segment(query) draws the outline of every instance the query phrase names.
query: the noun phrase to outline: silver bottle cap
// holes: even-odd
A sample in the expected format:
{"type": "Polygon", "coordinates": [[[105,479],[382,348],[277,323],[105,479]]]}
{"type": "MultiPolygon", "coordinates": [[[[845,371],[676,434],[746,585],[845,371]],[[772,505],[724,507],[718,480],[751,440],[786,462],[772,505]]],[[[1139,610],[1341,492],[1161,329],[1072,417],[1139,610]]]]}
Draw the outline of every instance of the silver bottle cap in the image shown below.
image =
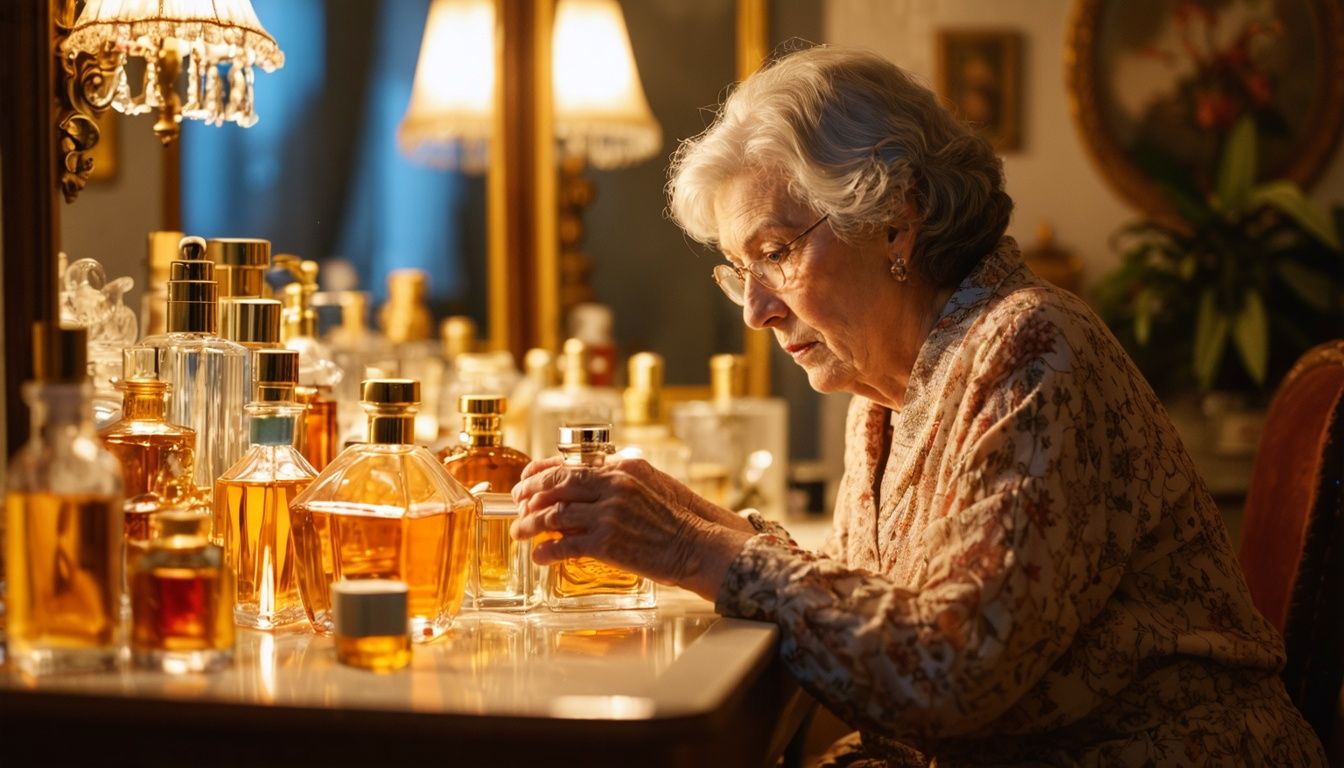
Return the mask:
{"type": "Polygon", "coordinates": [[[610,443],[611,425],[606,423],[589,423],[564,425],[559,428],[559,439],[558,444],[561,448],[602,445],[610,443]]]}
{"type": "Polygon", "coordinates": [[[403,581],[376,579],[363,579],[357,580],[341,579],[331,586],[335,634],[348,637],[395,636],[408,634],[408,585],[403,581]]]}

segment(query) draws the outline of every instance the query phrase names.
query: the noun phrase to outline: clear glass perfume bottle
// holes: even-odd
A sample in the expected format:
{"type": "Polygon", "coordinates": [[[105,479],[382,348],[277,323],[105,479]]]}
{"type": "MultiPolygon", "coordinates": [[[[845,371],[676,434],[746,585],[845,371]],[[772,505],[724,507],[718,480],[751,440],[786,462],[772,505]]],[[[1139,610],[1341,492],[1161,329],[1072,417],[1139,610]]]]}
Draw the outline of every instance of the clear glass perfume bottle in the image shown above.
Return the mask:
{"type": "Polygon", "coordinates": [[[510,445],[530,445],[530,420],[533,404],[539,391],[558,385],[558,376],[553,353],[543,348],[531,348],[524,354],[524,373],[515,385],[509,397],[510,406],[503,419],[504,442],[510,445]]]}
{"type": "Polygon", "coordinates": [[[119,659],[123,641],[119,629],[123,575],[122,470],[116,458],[106,450],[95,432],[87,370],[87,334],[83,328],[51,328],[38,324],[34,333],[37,380],[26,385],[24,395],[31,409],[31,438],[15,455],[8,468],[5,511],[8,653],[16,669],[35,675],[62,671],[113,669],[119,659]]]}
{"type": "Polygon", "coordinates": [[[138,335],[136,314],[123,303],[123,297],[134,285],[133,279],[125,276],[109,280],[103,267],[97,260],[85,258],[73,262],[61,271],[60,318],[63,325],[84,327],[88,330],[90,373],[94,389],[93,400],[95,424],[99,430],[121,417],[122,395],[116,390],[115,381],[122,376],[122,349],[134,344],[138,335]]]}
{"type": "Polygon", "coordinates": [[[220,547],[208,541],[209,516],[178,508],[154,513],[150,519],[150,535],[144,554],[136,560],[130,582],[132,627],[131,648],[135,665],[174,673],[213,671],[230,665],[233,655],[232,578],[220,547]]]}
{"type": "Polygon", "coordinates": [[[331,350],[316,337],[316,313],[312,305],[317,286],[318,264],[310,260],[300,260],[281,253],[275,259],[277,265],[288,269],[299,279],[283,288],[284,308],[282,316],[281,339],[285,347],[299,352],[299,386],[295,392],[296,400],[305,407],[298,443],[300,451],[319,472],[334,458],[339,447],[338,407],[334,392],[345,375],[332,358],[331,350]]]}
{"type": "Polygon", "coordinates": [[[160,379],[170,386],[167,421],[196,431],[195,484],[204,493],[211,494],[215,479],[236,462],[246,448],[246,437],[243,431],[243,409],[246,399],[248,349],[216,335],[218,307],[213,262],[195,257],[203,253],[203,240],[190,236],[182,241],[182,259],[172,262],[168,288],[167,333],[144,339],[141,344],[159,349],[160,379]]]}
{"type": "Polygon", "coordinates": [[[445,434],[450,425],[460,427],[463,414],[458,410],[461,396],[468,394],[481,394],[509,396],[516,386],[520,376],[510,352],[502,350],[484,352],[465,352],[457,355],[451,368],[451,376],[446,376],[442,390],[440,439],[450,443],[457,441],[457,433],[445,434]]]}
{"type": "Polygon", "coordinates": [[[655,353],[641,352],[631,356],[628,362],[629,385],[624,392],[624,422],[620,428],[618,458],[643,458],[656,468],[683,482],[689,479],[690,448],[673,435],[665,419],[662,404],[663,358],[655,353]]]}
{"type": "Polygon", "coordinates": [[[751,507],[774,519],[783,519],[787,510],[787,404],[780,398],[745,397],[745,359],[738,355],[725,355],[711,357],[711,378],[712,400],[682,402],[671,408],[670,419],[674,433],[690,446],[689,485],[699,494],[721,505],[734,509],[751,507]]]}
{"type": "Polygon", "coordinates": [[[223,530],[222,540],[236,584],[236,600],[233,607],[234,619],[239,625],[268,631],[306,619],[298,587],[298,565],[293,541],[291,503],[319,474],[293,445],[302,407],[293,401],[298,354],[291,350],[261,350],[257,356],[259,383],[256,401],[249,405],[251,446],[246,454],[217,481],[214,497],[216,530],[223,530]]]}
{"type": "MultiPolygon", "coordinates": [[[[590,557],[568,559],[547,567],[545,578],[545,599],[549,608],[556,611],[641,609],[656,607],[655,583],[650,580],[590,557]]],[[[559,450],[566,466],[598,467],[604,464],[607,456],[613,452],[610,437],[610,424],[576,424],[559,428],[559,450]]],[[[542,541],[561,537],[557,534],[545,534],[537,538],[542,541]]]]}
{"type": "Polygon", "coordinates": [[[158,353],[153,347],[128,347],[123,353],[124,376],[116,383],[124,398],[121,419],[98,432],[105,446],[122,463],[124,496],[129,499],[146,493],[154,493],[166,499],[193,496],[196,491],[194,473],[195,431],[166,422],[165,396],[169,387],[158,378],[158,353]]]}
{"type": "Polygon", "coordinates": [[[359,404],[361,396],[362,380],[394,376],[399,366],[393,349],[382,336],[369,330],[367,322],[368,294],[357,291],[340,291],[332,294],[340,309],[340,324],[332,330],[329,343],[333,360],[344,373],[344,377],[334,388],[338,417],[339,444],[346,442],[364,442],[367,438],[367,420],[359,404]]]}
{"type": "Polygon", "coordinates": [[[530,427],[529,454],[536,458],[554,456],[554,439],[560,426],[570,423],[612,423],[621,415],[622,397],[614,388],[590,386],[588,377],[589,365],[589,351],[587,345],[575,337],[564,342],[562,365],[562,386],[541,390],[533,401],[530,427]]]}
{"type": "Polygon", "coordinates": [[[479,503],[426,448],[414,444],[414,415],[419,403],[419,382],[402,379],[374,379],[364,382],[362,404],[369,415],[368,432],[370,442],[348,446],[290,506],[295,546],[299,561],[299,586],[305,609],[315,629],[328,635],[332,630],[330,585],[339,579],[386,578],[408,583],[412,639],[424,643],[446,632],[463,601],[479,503]]]}
{"type": "Polygon", "coordinates": [[[424,399],[416,416],[416,441],[425,446],[437,441],[440,432],[439,405],[445,362],[440,355],[440,347],[431,337],[433,326],[433,317],[424,303],[428,287],[428,275],[420,269],[396,269],[387,275],[388,300],[379,311],[379,323],[386,340],[392,344],[397,360],[397,377],[419,380],[424,399]]]}
{"type": "Polygon", "coordinates": [[[478,610],[526,610],[538,600],[530,542],[514,541],[508,530],[519,514],[510,492],[530,460],[527,455],[504,444],[500,418],[507,409],[506,398],[496,395],[462,395],[457,409],[463,414],[460,442],[443,450],[439,455],[450,474],[468,488],[483,482],[490,483],[488,491],[477,494],[482,504],[481,515],[476,527],[474,552],[468,590],[478,610]]]}

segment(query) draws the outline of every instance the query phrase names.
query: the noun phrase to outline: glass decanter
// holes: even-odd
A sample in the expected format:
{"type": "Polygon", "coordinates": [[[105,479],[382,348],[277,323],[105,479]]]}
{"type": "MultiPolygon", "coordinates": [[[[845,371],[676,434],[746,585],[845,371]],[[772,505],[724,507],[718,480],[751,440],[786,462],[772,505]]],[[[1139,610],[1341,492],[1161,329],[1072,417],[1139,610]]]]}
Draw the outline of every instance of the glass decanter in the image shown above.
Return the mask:
{"type": "Polygon", "coordinates": [[[496,395],[462,395],[456,408],[463,414],[460,442],[441,451],[439,455],[450,474],[469,489],[481,483],[489,483],[488,489],[476,494],[482,504],[481,515],[476,527],[475,542],[468,592],[477,608],[488,610],[526,610],[537,602],[537,593],[530,541],[515,541],[508,530],[520,512],[510,494],[530,459],[525,454],[504,444],[500,420],[507,407],[506,398],[496,395]]]}
{"type": "Polygon", "coordinates": [[[113,669],[119,661],[124,641],[120,632],[123,554],[122,469],[115,456],[104,448],[95,431],[87,369],[87,333],[84,329],[39,327],[35,340],[37,380],[26,385],[23,393],[31,409],[31,438],[15,455],[8,468],[6,511],[7,650],[15,668],[29,674],[113,669]]]}
{"type": "Polygon", "coordinates": [[[123,298],[134,286],[133,278],[124,276],[108,281],[103,267],[97,260],[85,258],[76,261],[61,270],[61,323],[70,326],[80,326],[88,329],[90,374],[92,378],[95,426],[100,429],[120,418],[123,397],[115,388],[115,381],[122,376],[122,350],[135,343],[138,333],[138,324],[135,312],[123,304],[123,298]]]}
{"type": "Polygon", "coordinates": [[[305,610],[316,631],[330,635],[332,628],[330,587],[336,580],[377,578],[403,581],[408,584],[412,639],[421,643],[445,633],[463,603],[479,503],[426,448],[414,444],[414,415],[419,402],[419,381],[400,379],[372,379],[364,382],[362,404],[368,415],[369,442],[348,446],[291,505],[295,547],[299,560],[299,587],[305,610]]]}

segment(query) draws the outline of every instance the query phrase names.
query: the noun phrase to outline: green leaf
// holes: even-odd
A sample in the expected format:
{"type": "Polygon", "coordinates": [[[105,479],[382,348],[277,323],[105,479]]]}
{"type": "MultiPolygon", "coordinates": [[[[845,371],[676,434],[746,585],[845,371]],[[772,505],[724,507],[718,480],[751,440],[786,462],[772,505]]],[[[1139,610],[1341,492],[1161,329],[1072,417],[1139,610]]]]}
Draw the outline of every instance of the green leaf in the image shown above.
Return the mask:
{"type": "Polygon", "coordinates": [[[1311,308],[1320,312],[1331,311],[1334,300],[1333,281],[1324,274],[1291,260],[1281,259],[1275,263],[1276,271],[1285,284],[1311,308]]]}
{"type": "Polygon", "coordinates": [[[1150,335],[1154,300],[1153,290],[1146,288],[1139,291],[1135,299],[1134,333],[1137,343],[1141,346],[1147,346],[1150,335]]]}
{"type": "Polygon", "coordinates": [[[1299,186],[1290,181],[1280,180],[1256,187],[1250,190],[1247,201],[1248,207],[1254,208],[1265,205],[1275,208],[1294,220],[1315,238],[1336,251],[1342,250],[1338,233],[1330,216],[1308,200],[1299,186]]]}
{"type": "Polygon", "coordinates": [[[1196,323],[1193,353],[1193,365],[1195,374],[1202,390],[1209,390],[1219,369],[1228,334],[1228,318],[1217,308],[1214,289],[1205,289],[1202,293],[1196,323]]]}
{"type": "Polygon", "coordinates": [[[1250,192],[1256,171],[1257,155],[1255,123],[1250,114],[1239,119],[1228,135],[1219,167],[1217,194],[1226,212],[1232,214],[1240,210],[1250,192]]]}
{"type": "Polygon", "coordinates": [[[1258,291],[1252,290],[1247,293],[1241,308],[1233,320],[1232,327],[1232,336],[1241,359],[1247,370],[1257,385],[1264,385],[1268,359],[1268,321],[1263,302],[1258,291]]]}

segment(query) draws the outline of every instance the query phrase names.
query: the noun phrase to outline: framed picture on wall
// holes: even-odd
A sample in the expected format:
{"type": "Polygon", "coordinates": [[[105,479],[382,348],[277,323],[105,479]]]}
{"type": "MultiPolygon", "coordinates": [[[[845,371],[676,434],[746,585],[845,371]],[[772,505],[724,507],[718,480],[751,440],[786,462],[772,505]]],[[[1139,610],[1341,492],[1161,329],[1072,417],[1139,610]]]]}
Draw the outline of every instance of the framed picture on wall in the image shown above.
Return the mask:
{"type": "Polygon", "coordinates": [[[991,142],[996,150],[1001,152],[1020,149],[1022,141],[1021,118],[1021,35],[1013,30],[961,29],[940,30],[937,37],[936,87],[939,93],[959,116],[969,122],[991,142]]]}
{"type": "Polygon", "coordinates": [[[1152,179],[1158,174],[1178,173],[1209,189],[1227,132],[1243,115],[1253,117],[1257,134],[1259,179],[1285,178],[1306,186],[1326,167],[1344,125],[1344,6],[1337,0],[1208,0],[1173,3],[1168,0],[1077,0],[1069,27],[1065,65],[1070,104],[1081,139],[1106,179],[1126,201],[1150,215],[1170,214],[1168,203],[1152,179]]]}

